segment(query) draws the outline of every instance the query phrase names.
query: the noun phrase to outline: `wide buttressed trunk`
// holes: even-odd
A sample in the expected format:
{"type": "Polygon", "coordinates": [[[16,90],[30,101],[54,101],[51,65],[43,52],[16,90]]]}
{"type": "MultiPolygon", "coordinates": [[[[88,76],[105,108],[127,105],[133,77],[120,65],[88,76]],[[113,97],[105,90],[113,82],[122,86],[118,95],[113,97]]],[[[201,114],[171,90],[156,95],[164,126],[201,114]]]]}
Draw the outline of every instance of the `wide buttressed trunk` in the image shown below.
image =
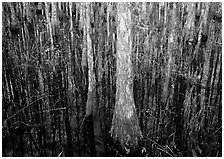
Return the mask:
{"type": "Polygon", "coordinates": [[[118,24],[117,29],[117,59],[116,66],[117,70],[116,89],[116,100],[114,113],[112,123],[111,134],[115,141],[118,141],[121,145],[126,151],[126,153],[132,151],[136,150],[138,146],[138,140],[142,136],[138,121],[137,115],[135,110],[135,106],[133,96],[133,82],[132,73],[131,50],[131,45],[132,47],[131,38],[131,14],[128,3],[118,3],[117,8],[117,20],[118,24]]]}

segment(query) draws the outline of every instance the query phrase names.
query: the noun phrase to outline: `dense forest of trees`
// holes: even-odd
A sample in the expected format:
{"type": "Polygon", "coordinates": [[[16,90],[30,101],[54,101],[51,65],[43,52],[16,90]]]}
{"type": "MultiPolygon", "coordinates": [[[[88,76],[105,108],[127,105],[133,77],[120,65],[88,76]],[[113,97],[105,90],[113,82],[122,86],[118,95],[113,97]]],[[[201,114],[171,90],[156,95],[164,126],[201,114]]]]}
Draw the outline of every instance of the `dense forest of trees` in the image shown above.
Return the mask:
{"type": "Polygon", "coordinates": [[[3,2],[2,8],[2,156],[162,156],[222,156],[222,30],[222,4],[198,2],[190,3],[153,2],[129,3],[106,3],[36,2],[23,2],[9,3],[3,2]]]}

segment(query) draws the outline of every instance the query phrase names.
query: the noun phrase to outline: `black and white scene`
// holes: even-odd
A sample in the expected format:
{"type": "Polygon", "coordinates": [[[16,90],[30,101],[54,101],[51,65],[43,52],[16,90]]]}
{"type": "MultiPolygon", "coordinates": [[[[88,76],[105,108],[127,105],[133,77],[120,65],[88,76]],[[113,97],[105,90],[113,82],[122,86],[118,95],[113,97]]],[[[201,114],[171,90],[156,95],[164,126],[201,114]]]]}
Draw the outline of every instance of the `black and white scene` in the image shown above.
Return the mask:
{"type": "Polygon", "coordinates": [[[2,152],[1,157],[146,157],[222,157],[222,151],[222,2],[55,2],[2,2],[2,33],[2,105],[1,109],[2,121],[2,152]]]}

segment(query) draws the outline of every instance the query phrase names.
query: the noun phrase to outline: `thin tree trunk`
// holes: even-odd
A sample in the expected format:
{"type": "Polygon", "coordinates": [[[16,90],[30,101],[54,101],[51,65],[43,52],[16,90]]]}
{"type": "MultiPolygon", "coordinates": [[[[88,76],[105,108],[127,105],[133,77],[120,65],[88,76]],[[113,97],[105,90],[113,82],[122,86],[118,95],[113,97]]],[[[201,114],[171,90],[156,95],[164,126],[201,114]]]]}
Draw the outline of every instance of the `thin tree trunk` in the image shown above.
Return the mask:
{"type": "Polygon", "coordinates": [[[86,37],[87,51],[88,71],[88,84],[89,82],[88,89],[88,96],[87,101],[85,118],[84,122],[84,126],[87,139],[87,143],[90,154],[90,156],[96,156],[95,140],[93,120],[95,114],[96,116],[96,83],[94,71],[93,52],[92,46],[92,42],[90,36],[91,27],[90,26],[90,12],[91,14],[90,7],[90,3],[85,3],[87,4],[83,4],[86,8],[85,16],[86,24],[85,22],[86,32],[86,37]]]}

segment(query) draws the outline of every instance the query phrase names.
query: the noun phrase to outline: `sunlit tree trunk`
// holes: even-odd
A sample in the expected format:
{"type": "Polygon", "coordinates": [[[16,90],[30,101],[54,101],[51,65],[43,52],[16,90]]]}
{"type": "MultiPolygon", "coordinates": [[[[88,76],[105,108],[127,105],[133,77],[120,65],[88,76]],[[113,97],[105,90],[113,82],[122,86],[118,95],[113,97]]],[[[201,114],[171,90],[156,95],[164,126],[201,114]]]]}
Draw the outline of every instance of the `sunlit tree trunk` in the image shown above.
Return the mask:
{"type": "Polygon", "coordinates": [[[131,53],[132,47],[131,32],[131,13],[129,7],[129,3],[117,3],[117,24],[118,22],[117,31],[117,38],[118,36],[117,45],[117,60],[116,65],[117,69],[116,90],[116,100],[114,113],[112,123],[111,134],[115,141],[118,141],[127,154],[133,152],[138,146],[138,141],[142,136],[136,112],[135,107],[133,96],[133,77],[132,68],[131,53]]]}
{"type": "Polygon", "coordinates": [[[88,4],[85,6],[87,7],[86,14],[86,33],[87,49],[87,53],[88,71],[88,84],[89,82],[88,91],[88,97],[87,101],[86,116],[87,116],[94,113],[93,110],[94,112],[95,99],[95,95],[94,91],[97,91],[95,90],[96,82],[94,72],[93,54],[92,46],[92,42],[90,36],[90,28],[91,30],[90,23],[90,5],[88,4]]]}
{"type": "Polygon", "coordinates": [[[90,36],[91,27],[90,24],[90,15],[91,11],[90,10],[90,3],[85,3],[87,4],[81,4],[84,5],[86,9],[85,12],[85,16],[84,27],[85,25],[84,35],[86,35],[86,41],[87,47],[86,45],[87,53],[88,73],[88,93],[86,109],[85,120],[85,131],[87,139],[87,147],[91,156],[96,156],[95,146],[94,131],[93,121],[93,117],[96,112],[95,113],[96,101],[96,82],[94,72],[93,52],[92,46],[92,42],[90,36]]]}
{"type": "MultiPolygon", "coordinates": [[[[163,89],[162,94],[162,102],[165,104],[167,100],[169,89],[170,78],[172,65],[173,64],[172,57],[172,48],[170,47],[171,45],[172,44],[168,42],[169,44],[168,43],[167,57],[168,55],[167,60],[167,66],[165,74],[165,80],[163,89]]],[[[167,24],[167,4],[165,4],[164,7],[164,24],[167,24]]],[[[166,25],[164,28],[162,40],[163,42],[166,36],[166,25]]],[[[171,34],[172,38],[173,38],[172,32],[171,34]]]]}
{"type": "MultiPolygon", "coordinates": [[[[45,2],[45,8],[47,23],[47,27],[49,31],[49,35],[51,44],[51,52],[49,56],[48,54],[48,59],[51,59],[51,57],[53,53],[54,48],[53,41],[53,34],[51,21],[49,13],[49,9],[48,2],[45,2]]],[[[54,17],[53,15],[52,17],[54,17]]]]}
{"type": "MultiPolygon", "coordinates": [[[[208,27],[209,23],[208,19],[209,7],[210,3],[202,3],[201,14],[201,20],[199,28],[198,39],[198,47],[195,54],[197,55],[198,67],[200,70],[199,78],[199,82],[205,86],[207,84],[207,88],[205,89],[201,87],[198,87],[198,95],[199,97],[198,102],[197,108],[200,112],[201,110],[200,118],[199,116],[198,121],[200,124],[201,128],[205,126],[206,122],[207,111],[201,111],[204,110],[208,110],[208,105],[210,90],[210,86],[212,75],[213,66],[214,62],[214,58],[216,54],[212,51],[214,44],[212,45],[208,45],[206,46],[207,41],[207,39],[205,43],[203,42],[203,38],[208,35],[208,27]],[[210,48],[207,46],[212,46],[210,48]]],[[[199,135],[198,142],[201,143],[203,139],[203,137],[207,132],[206,128],[204,131],[199,130],[199,135]]]]}
{"type": "Polygon", "coordinates": [[[57,12],[57,3],[53,2],[51,4],[52,8],[51,13],[51,21],[52,31],[52,35],[54,36],[58,33],[56,33],[59,22],[58,23],[57,12]]]}

